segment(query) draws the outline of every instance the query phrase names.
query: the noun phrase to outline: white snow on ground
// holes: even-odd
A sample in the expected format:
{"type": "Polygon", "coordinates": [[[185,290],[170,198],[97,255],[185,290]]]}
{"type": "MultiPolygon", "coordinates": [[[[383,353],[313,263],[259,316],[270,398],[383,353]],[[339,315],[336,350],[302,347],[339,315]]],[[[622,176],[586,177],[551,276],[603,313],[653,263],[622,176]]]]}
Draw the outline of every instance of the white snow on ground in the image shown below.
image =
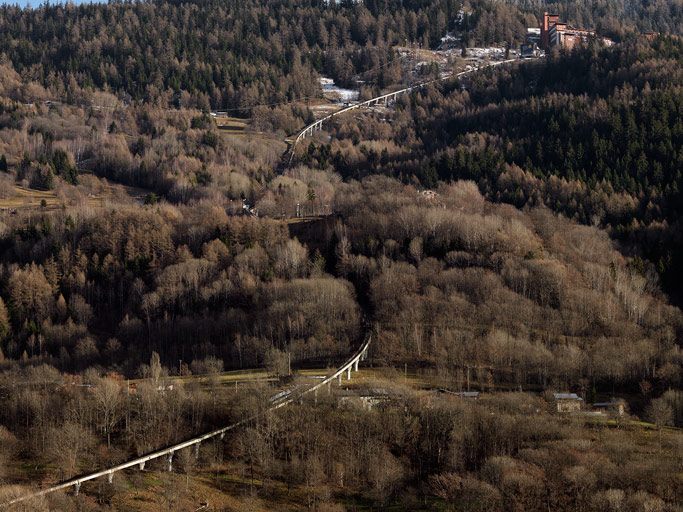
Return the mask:
{"type": "Polygon", "coordinates": [[[320,77],[320,82],[323,92],[326,96],[328,94],[337,96],[340,99],[338,100],[343,102],[348,101],[354,101],[358,99],[359,95],[359,91],[355,90],[341,88],[336,86],[333,79],[324,77],[320,77]]]}
{"type": "Polygon", "coordinates": [[[461,40],[460,37],[454,37],[454,36],[450,34],[446,34],[446,36],[442,37],[441,40],[442,45],[447,44],[451,44],[459,42],[461,40]]]}
{"type": "Polygon", "coordinates": [[[503,59],[505,55],[505,48],[490,47],[485,48],[467,48],[467,53],[468,57],[482,58],[503,59]]]}

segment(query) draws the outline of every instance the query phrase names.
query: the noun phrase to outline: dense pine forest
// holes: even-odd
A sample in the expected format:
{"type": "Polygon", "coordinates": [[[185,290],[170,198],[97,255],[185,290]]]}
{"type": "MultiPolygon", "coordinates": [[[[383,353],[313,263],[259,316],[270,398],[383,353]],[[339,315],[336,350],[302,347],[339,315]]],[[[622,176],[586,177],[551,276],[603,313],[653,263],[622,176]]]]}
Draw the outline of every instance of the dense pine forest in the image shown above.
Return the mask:
{"type": "Polygon", "coordinates": [[[604,34],[619,38],[635,32],[654,31],[683,34],[683,12],[678,2],[663,1],[651,2],[610,1],[598,2],[484,1],[461,4],[458,0],[390,0],[358,2],[313,0],[239,2],[216,0],[187,1],[114,2],[104,5],[55,5],[29,10],[5,6],[0,8],[0,52],[10,59],[18,73],[49,88],[58,98],[73,99],[75,85],[103,89],[151,104],[192,106],[202,109],[229,109],[246,117],[253,106],[315,97],[319,94],[317,75],[324,74],[347,86],[358,80],[377,82],[381,87],[401,79],[400,62],[393,47],[403,44],[435,49],[447,31],[458,33],[468,45],[518,44],[524,40],[526,26],[538,26],[537,15],[544,9],[554,10],[581,26],[596,27],[604,34]],[[464,21],[456,22],[459,9],[465,12],[464,21]]]}

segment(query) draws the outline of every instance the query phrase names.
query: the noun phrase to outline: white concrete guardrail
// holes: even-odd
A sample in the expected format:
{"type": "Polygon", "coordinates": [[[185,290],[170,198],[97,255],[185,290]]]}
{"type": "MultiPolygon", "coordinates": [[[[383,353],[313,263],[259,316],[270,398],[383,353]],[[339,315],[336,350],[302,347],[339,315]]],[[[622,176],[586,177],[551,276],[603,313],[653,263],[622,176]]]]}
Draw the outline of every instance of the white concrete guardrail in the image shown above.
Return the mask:
{"type": "Polygon", "coordinates": [[[359,362],[366,359],[371,339],[370,334],[367,339],[354,355],[349,359],[333,374],[327,377],[320,382],[298,393],[282,395],[275,395],[278,397],[270,407],[264,411],[253,415],[235,423],[191,439],[150,453],[109,468],[104,470],[80,476],[48,488],[18,497],[4,503],[0,504],[0,508],[5,508],[15,504],[39,497],[61,490],[73,487],[75,495],[78,495],[82,483],[106,476],[111,484],[115,473],[133,467],[143,470],[147,461],[166,457],[168,471],[172,471],[173,455],[178,451],[193,446],[195,447],[195,456],[198,457],[200,444],[209,439],[218,437],[222,440],[227,432],[257,419],[266,413],[278,409],[299,400],[313,392],[316,396],[319,389],[325,386],[330,390],[332,384],[336,379],[340,386],[345,373],[348,380],[350,380],[352,371],[358,371],[359,362]]]}
{"type": "Polygon", "coordinates": [[[290,149],[290,156],[287,165],[291,165],[296,147],[300,141],[307,137],[312,135],[316,130],[322,130],[322,125],[334,117],[348,112],[355,109],[372,106],[384,101],[385,105],[395,101],[397,97],[434,83],[444,81],[453,78],[458,78],[487,68],[520,61],[518,59],[510,59],[506,60],[493,62],[468,70],[457,73],[452,73],[446,76],[419,83],[409,87],[388,93],[373,98],[341,109],[320,119],[309,125],[299,132],[290,149]]]}

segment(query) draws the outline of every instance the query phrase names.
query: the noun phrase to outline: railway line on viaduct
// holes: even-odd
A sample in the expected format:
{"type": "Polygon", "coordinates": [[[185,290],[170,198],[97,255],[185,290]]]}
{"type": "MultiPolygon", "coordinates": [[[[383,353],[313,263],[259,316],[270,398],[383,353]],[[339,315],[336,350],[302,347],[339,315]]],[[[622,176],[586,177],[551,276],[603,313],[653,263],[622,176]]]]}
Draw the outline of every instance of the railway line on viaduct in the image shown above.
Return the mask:
{"type": "Polygon", "coordinates": [[[188,448],[194,448],[196,457],[198,457],[201,443],[214,439],[222,440],[227,433],[238,428],[249,424],[269,413],[312,395],[316,396],[322,390],[326,389],[331,393],[331,386],[336,382],[341,387],[344,378],[350,380],[354,371],[358,371],[360,362],[366,360],[372,337],[369,335],[359,349],[341,366],[336,371],[319,382],[299,392],[280,393],[273,398],[270,406],[263,411],[247,417],[239,421],[179,443],[163,448],[102,470],[82,475],[44,489],[22,495],[0,504],[0,509],[9,510],[14,505],[51,494],[59,491],[72,489],[77,496],[83,483],[105,477],[111,484],[116,473],[132,468],[144,470],[147,462],[160,459],[165,460],[167,471],[173,471],[173,458],[176,452],[188,448]]]}
{"type": "MultiPolygon", "coordinates": [[[[226,433],[248,424],[269,413],[295,402],[303,400],[306,396],[315,395],[322,389],[327,388],[328,392],[334,383],[341,385],[344,377],[350,381],[353,371],[358,371],[359,363],[367,358],[371,339],[369,335],[363,344],[348,360],[333,373],[319,382],[301,391],[280,393],[271,399],[271,405],[263,411],[254,414],[239,421],[179,443],[157,450],[105,469],[79,476],[58,484],[36,491],[22,495],[0,504],[0,509],[9,509],[14,505],[38,498],[60,491],[73,489],[75,496],[79,493],[83,483],[106,477],[111,484],[116,473],[133,468],[144,470],[147,462],[161,459],[165,461],[165,468],[172,472],[174,453],[187,448],[193,448],[197,457],[201,444],[212,439],[223,439],[226,433]]],[[[482,70],[519,61],[517,58],[492,62],[463,71],[423,82],[395,91],[389,92],[359,103],[345,107],[314,122],[303,128],[292,142],[283,158],[287,166],[291,165],[298,145],[306,138],[323,129],[323,125],[327,123],[333,118],[357,109],[370,107],[381,104],[390,105],[399,97],[433,84],[473,74],[482,70]]]]}
{"type": "Polygon", "coordinates": [[[442,77],[418,83],[414,85],[398,90],[383,94],[379,96],[345,107],[322,118],[306,126],[297,134],[284,156],[285,161],[287,166],[291,166],[294,158],[297,146],[306,138],[311,136],[317,131],[321,131],[324,125],[334,118],[357,109],[372,107],[383,103],[388,106],[390,104],[395,102],[397,98],[433,84],[446,81],[455,78],[460,78],[477,72],[485,69],[521,61],[518,59],[507,59],[507,60],[491,62],[480,66],[476,66],[471,69],[456,73],[452,73],[442,77]]]}

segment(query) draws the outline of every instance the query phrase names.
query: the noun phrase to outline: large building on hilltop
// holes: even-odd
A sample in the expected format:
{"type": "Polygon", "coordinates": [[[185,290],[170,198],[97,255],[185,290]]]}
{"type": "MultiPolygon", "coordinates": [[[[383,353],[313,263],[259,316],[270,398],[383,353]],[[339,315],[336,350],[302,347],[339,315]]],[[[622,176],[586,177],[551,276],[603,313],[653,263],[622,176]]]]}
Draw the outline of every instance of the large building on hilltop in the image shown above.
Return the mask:
{"type": "MultiPolygon", "coordinates": [[[[570,49],[581,43],[598,38],[594,30],[579,29],[559,20],[559,15],[544,12],[543,18],[540,29],[540,47],[546,51],[554,47],[566,48],[570,49]]],[[[604,44],[609,45],[613,44],[612,41],[606,38],[601,38],[604,44]]]]}
{"type": "Polygon", "coordinates": [[[550,49],[550,39],[549,32],[551,27],[554,27],[555,24],[559,22],[559,15],[551,14],[544,12],[543,18],[540,29],[540,47],[545,50],[550,49]]]}

